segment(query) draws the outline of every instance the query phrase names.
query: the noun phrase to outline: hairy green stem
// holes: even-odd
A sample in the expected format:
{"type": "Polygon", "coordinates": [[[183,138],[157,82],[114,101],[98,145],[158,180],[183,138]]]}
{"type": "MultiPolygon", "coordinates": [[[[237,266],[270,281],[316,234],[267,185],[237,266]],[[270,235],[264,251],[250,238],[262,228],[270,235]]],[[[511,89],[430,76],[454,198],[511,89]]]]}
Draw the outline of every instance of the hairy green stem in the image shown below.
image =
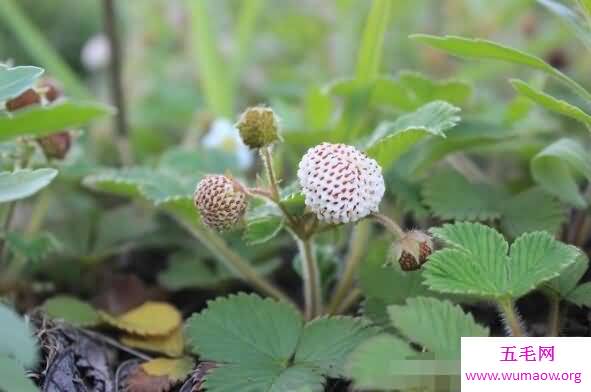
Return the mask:
{"type": "Polygon", "coordinates": [[[404,234],[404,230],[395,222],[387,216],[379,213],[375,213],[370,216],[374,219],[387,229],[391,233],[400,239],[404,234]]]}
{"type": "Polygon", "coordinates": [[[503,320],[508,331],[513,337],[523,337],[527,336],[521,318],[516,309],[513,300],[509,298],[505,299],[501,299],[498,303],[500,309],[503,315],[503,320]]]}
{"type": "Polygon", "coordinates": [[[201,228],[177,215],[172,212],[172,216],[209,250],[221,262],[232,272],[238,277],[251,285],[263,293],[282,301],[295,305],[287,295],[265,278],[261,276],[255,268],[238,254],[228,247],[226,243],[216,234],[207,229],[201,228]]]}
{"type": "Polygon", "coordinates": [[[370,233],[370,226],[368,221],[365,220],[360,222],[354,227],[353,232],[350,249],[345,262],[345,268],[336,287],[327,311],[330,314],[337,314],[340,308],[351,292],[354,282],[354,278],[366,249],[370,233]]]}
{"type": "Polygon", "coordinates": [[[302,272],[304,284],[305,312],[306,319],[312,319],[322,314],[322,294],[320,276],[313,243],[310,238],[305,239],[297,238],[296,240],[302,261],[302,272]]]}
{"type": "Polygon", "coordinates": [[[4,217],[4,221],[2,225],[2,233],[4,237],[0,243],[0,257],[2,262],[6,264],[8,263],[7,259],[8,255],[6,251],[5,243],[7,242],[5,237],[10,227],[16,206],[16,200],[8,203],[7,209],[4,217]]]}
{"type": "Polygon", "coordinates": [[[548,297],[549,300],[550,310],[548,318],[548,329],[547,336],[556,337],[560,335],[560,298],[557,294],[553,294],[548,297]]]}
{"type": "Polygon", "coordinates": [[[260,153],[264,164],[271,190],[272,196],[277,203],[280,199],[280,195],[278,183],[275,172],[272,165],[272,159],[270,147],[267,146],[260,149],[260,153]]]}

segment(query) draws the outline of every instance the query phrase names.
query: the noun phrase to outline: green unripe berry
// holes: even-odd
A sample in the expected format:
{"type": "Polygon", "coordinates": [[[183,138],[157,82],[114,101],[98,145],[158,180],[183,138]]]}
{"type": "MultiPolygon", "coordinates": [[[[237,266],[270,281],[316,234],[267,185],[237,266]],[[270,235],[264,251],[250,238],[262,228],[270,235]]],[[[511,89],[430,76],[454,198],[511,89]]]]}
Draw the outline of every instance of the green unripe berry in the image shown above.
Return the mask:
{"type": "Polygon", "coordinates": [[[258,149],[269,145],[279,140],[278,129],[279,128],[278,119],[271,108],[260,106],[249,108],[243,112],[236,126],[238,129],[242,140],[246,145],[252,149],[258,149]]]}

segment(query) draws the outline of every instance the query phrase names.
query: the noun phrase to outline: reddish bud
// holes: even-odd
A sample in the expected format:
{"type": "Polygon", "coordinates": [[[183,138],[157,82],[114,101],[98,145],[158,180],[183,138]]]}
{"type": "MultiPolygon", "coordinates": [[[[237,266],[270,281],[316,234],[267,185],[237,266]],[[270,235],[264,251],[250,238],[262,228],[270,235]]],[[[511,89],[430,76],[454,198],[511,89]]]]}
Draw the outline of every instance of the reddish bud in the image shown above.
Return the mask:
{"type": "Polygon", "coordinates": [[[7,110],[11,112],[33,105],[41,103],[41,97],[36,91],[32,89],[28,89],[17,97],[7,101],[5,104],[7,110]]]}

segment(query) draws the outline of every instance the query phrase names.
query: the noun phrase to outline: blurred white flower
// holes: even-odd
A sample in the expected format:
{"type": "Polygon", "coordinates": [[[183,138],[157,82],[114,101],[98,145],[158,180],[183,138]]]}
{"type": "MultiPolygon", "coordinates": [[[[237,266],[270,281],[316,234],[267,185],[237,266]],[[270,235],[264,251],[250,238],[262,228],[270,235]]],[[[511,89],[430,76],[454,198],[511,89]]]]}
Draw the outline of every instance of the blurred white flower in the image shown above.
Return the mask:
{"type": "Polygon", "coordinates": [[[241,169],[248,169],[253,163],[254,159],[252,151],[243,143],[236,127],[228,120],[224,118],[219,118],[214,120],[207,134],[202,141],[203,146],[207,148],[219,149],[229,153],[234,154],[241,169]]]}
{"type": "Polygon", "coordinates": [[[111,54],[110,46],[106,35],[102,34],[97,34],[89,39],[84,45],[81,52],[81,61],[88,70],[95,71],[107,67],[110,62],[111,54]]]}

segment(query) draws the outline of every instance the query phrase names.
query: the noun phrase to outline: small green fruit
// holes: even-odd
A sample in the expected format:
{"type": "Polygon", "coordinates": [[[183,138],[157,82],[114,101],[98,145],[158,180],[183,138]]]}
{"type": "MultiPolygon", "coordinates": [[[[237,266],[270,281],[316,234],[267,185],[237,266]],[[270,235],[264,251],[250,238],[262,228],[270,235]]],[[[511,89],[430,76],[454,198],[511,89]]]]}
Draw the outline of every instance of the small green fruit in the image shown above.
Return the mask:
{"type": "Polygon", "coordinates": [[[236,126],[238,128],[242,141],[249,147],[253,149],[258,149],[269,145],[279,140],[278,130],[279,126],[277,117],[271,108],[260,106],[248,108],[241,116],[236,126]]]}

